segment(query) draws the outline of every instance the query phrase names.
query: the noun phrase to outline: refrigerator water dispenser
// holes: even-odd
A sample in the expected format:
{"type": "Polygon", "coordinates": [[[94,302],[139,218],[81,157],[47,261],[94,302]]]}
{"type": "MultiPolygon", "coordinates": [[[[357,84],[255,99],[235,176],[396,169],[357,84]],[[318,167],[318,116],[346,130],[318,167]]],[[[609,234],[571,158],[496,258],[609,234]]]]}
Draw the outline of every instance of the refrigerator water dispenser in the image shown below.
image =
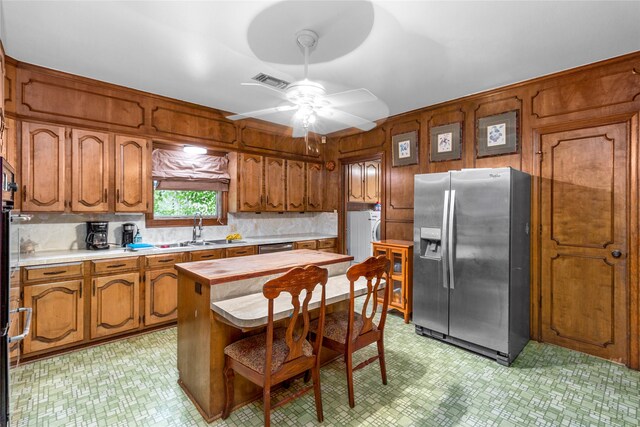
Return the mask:
{"type": "Polygon", "coordinates": [[[441,228],[428,228],[422,227],[420,230],[420,251],[421,257],[431,259],[440,260],[442,259],[441,228]]]}

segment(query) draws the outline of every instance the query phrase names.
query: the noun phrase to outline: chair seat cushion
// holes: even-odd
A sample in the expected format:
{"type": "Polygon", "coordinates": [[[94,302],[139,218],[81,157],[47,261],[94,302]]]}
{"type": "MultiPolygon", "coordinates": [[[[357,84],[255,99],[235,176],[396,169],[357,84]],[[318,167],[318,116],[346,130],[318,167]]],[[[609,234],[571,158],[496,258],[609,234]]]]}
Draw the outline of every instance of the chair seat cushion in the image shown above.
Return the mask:
{"type": "MultiPolygon", "coordinates": [[[[266,333],[262,333],[241,340],[228,345],[224,350],[224,354],[261,374],[264,374],[265,361],[266,357],[266,333]]],[[[271,373],[275,372],[281,368],[289,352],[285,337],[286,329],[280,328],[274,331],[273,350],[271,368],[271,373]]],[[[312,357],[313,347],[305,338],[302,344],[304,357],[312,357]]]]}
{"type": "MultiPolygon", "coordinates": [[[[343,344],[346,343],[346,339],[348,322],[348,312],[344,311],[331,313],[326,315],[323,336],[332,340],[343,344]]],[[[357,337],[362,329],[363,325],[362,316],[358,313],[354,313],[354,337],[357,337]]],[[[317,319],[311,323],[310,329],[313,331],[317,330],[317,319]]],[[[374,324],[372,329],[377,330],[377,328],[374,324]]]]}

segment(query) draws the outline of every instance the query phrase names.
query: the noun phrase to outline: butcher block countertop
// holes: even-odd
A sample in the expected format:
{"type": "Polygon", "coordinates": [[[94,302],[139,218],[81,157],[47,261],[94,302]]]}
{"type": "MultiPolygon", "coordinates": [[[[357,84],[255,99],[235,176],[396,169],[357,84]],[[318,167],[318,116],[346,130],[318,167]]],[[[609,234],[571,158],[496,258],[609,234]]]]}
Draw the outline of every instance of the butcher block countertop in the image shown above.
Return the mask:
{"type": "Polygon", "coordinates": [[[293,267],[303,265],[311,265],[322,266],[352,261],[353,257],[349,255],[337,254],[305,249],[233,258],[227,258],[208,261],[182,263],[175,265],[178,272],[190,277],[194,280],[205,284],[214,285],[285,272],[293,267]]]}

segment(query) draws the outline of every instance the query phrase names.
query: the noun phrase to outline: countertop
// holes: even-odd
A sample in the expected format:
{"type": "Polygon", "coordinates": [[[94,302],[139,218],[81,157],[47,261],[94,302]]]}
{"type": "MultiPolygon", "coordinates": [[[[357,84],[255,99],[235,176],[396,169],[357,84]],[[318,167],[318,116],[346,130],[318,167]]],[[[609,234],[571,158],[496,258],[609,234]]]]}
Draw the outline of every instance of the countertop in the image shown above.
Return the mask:
{"type": "MultiPolygon", "coordinates": [[[[33,254],[21,254],[19,265],[25,266],[60,263],[74,262],[98,259],[105,259],[146,255],[152,255],[169,253],[184,252],[219,249],[233,247],[249,246],[291,242],[322,239],[329,238],[335,238],[338,236],[325,234],[311,233],[306,234],[296,234],[272,236],[249,237],[243,238],[244,243],[221,244],[202,246],[196,246],[165,248],[153,248],[137,250],[133,251],[122,248],[117,248],[105,250],[70,250],[40,251],[33,254]]],[[[165,242],[155,243],[160,244],[165,242]]]]}
{"type": "Polygon", "coordinates": [[[214,260],[182,263],[175,265],[178,272],[190,277],[199,282],[211,285],[233,282],[240,280],[270,275],[284,272],[295,266],[312,264],[322,266],[346,262],[353,260],[352,256],[348,255],[329,253],[305,249],[291,251],[232,258],[226,258],[214,260]]]}

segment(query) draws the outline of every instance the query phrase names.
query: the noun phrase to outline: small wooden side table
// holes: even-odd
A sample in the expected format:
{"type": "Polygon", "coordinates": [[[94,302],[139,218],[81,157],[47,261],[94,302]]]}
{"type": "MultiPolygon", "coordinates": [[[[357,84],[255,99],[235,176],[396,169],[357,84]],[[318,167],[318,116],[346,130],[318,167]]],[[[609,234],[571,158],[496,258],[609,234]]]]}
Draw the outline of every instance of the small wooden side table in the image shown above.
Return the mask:
{"type": "MultiPolygon", "coordinates": [[[[383,241],[373,242],[373,252],[374,256],[385,255],[391,262],[391,267],[390,276],[391,284],[387,284],[386,288],[389,293],[389,307],[397,310],[403,313],[405,323],[409,323],[410,316],[412,312],[413,262],[413,242],[401,240],[381,240],[383,241]]],[[[377,297],[381,302],[381,296],[377,297]]]]}

